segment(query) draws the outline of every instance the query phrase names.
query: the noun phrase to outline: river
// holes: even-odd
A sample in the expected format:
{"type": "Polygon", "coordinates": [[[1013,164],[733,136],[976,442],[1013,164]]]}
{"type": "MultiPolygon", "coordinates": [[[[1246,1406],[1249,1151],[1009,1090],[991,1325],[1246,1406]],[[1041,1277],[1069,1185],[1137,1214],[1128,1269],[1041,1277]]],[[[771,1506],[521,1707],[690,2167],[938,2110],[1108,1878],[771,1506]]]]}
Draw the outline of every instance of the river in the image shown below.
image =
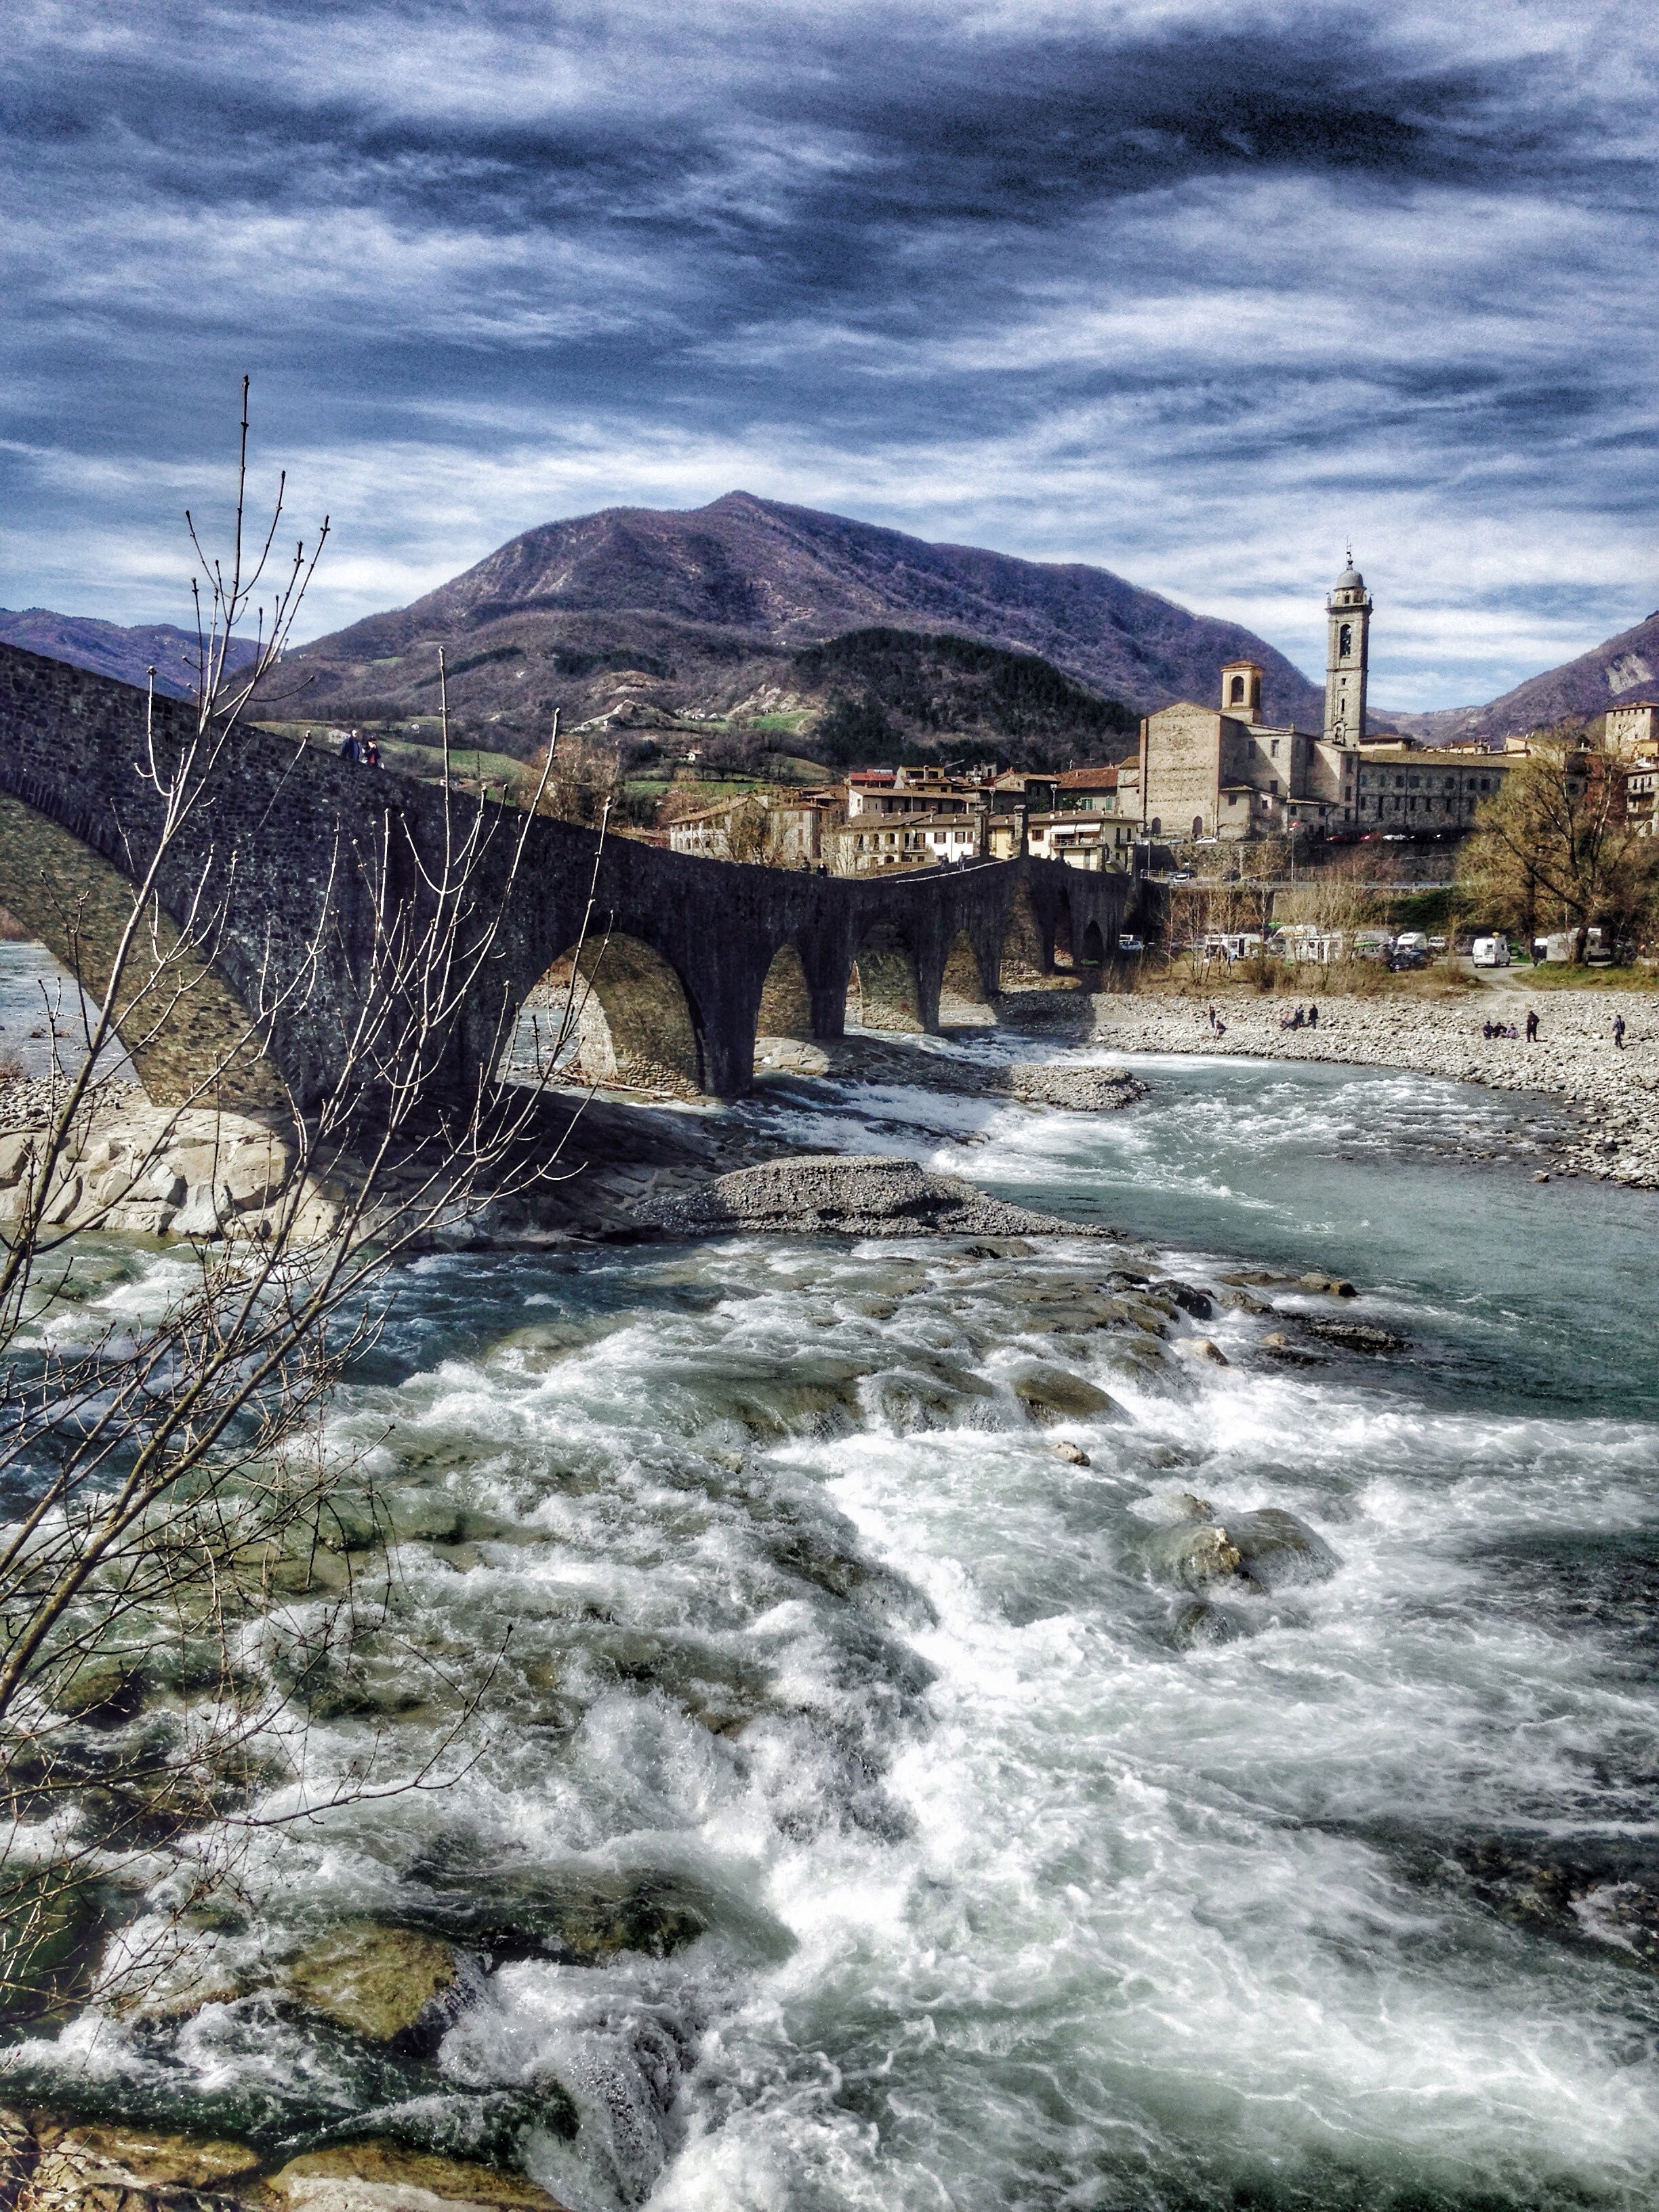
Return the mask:
{"type": "MultiPolygon", "coordinates": [[[[368,2051],[258,1992],[159,2025],[87,2014],[19,2055],[34,2082],[120,2112],[282,2142],[340,2125],[465,2149],[506,2129],[531,2172],[577,2212],[1081,2212],[1646,2207],[1659,2195],[1658,1878],[1659,1217],[1651,1197],[1449,1159],[1526,1124],[1526,1102],[1390,1071],[1186,1059],[1135,1062],[1152,1096],[1127,1114],[1090,1117],[917,1090],[772,1085],[738,1111],[807,1148],[908,1152],[1024,1203],[1121,1226],[1194,1284],[1246,1267],[1351,1276],[1364,1295],[1341,1312],[1407,1339],[1401,1352],[1276,1364],[1260,1343],[1283,1319],[1226,1310],[1200,1323],[1232,1364],[1196,1370],[1151,1358],[1131,1331],[1054,1329],[1099,1284],[1102,1251],[1083,1240],[1027,1251],[764,1239],[434,1256],[407,1270],[384,1340],[336,1409],[336,1443],[359,1442],[380,1486],[441,1504],[436,1538],[401,1547],[399,1647],[441,1657],[453,1696],[380,1697],[410,1767],[440,1750],[446,1786],[349,1807],[253,1845],[234,1942],[256,1949],[343,1915],[441,1930],[472,1952],[471,2000],[428,2052],[368,2051]],[[1301,1516],[1338,1554],[1329,1578],[1206,1614],[1147,1577],[1136,1540],[1195,1491],[1225,1513],[1271,1504],[1301,1516]],[[1007,1386],[1035,1357],[1103,1385],[1118,1410],[1036,1429],[1007,1386]],[[596,1895],[648,1900],[645,1948],[580,1955],[568,1931],[596,1895]],[[580,2123],[560,2132],[556,2082],[580,2123]]],[[[307,1757],[346,1771],[369,1725],[360,1707],[313,1714],[307,1757]]],[[[159,1260],[118,1270],[105,1296],[143,1298],[159,1260]]],[[[1283,1315],[1335,1310],[1311,1292],[1267,1289],[1283,1315]]]]}

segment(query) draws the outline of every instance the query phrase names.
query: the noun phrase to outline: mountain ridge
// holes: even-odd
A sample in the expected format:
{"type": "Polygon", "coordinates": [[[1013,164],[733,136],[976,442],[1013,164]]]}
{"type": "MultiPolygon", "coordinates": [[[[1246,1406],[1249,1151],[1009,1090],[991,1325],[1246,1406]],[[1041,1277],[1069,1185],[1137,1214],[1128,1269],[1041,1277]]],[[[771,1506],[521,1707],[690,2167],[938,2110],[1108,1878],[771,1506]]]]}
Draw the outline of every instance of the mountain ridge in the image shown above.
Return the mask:
{"type": "MultiPolygon", "coordinates": [[[[37,607],[21,610],[0,609],[0,641],[143,688],[153,666],[157,691],[173,698],[193,697],[199,661],[197,635],[167,623],[124,626],[90,617],[67,616],[37,607]]],[[[231,660],[234,666],[252,658],[257,649],[252,641],[233,643],[231,660]]]]}
{"type": "Polygon", "coordinates": [[[1143,713],[1176,696],[1215,699],[1222,662],[1243,656],[1262,662],[1269,713],[1304,721],[1322,710],[1322,696],[1281,653],[1240,626],[1198,615],[1090,563],[1040,563],[980,548],[934,544],[884,527],[736,491],[694,510],[612,507],[527,530],[430,593],[294,649],[260,695],[266,712],[313,711],[368,720],[432,710],[438,647],[463,648],[450,692],[463,715],[543,728],[553,706],[592,719],[626,687],[672,713],[725,714],[762,690],[789,691],[793,652],[852,631],[884,627],[955,634],[1012,652],[1036,654],[1095,693],[1143,713]]]}
{"type": "Polygon", "coordinates": [[[1643,696],[1659,698],[1659,613],[1658,610],[1640,623],[1564,663],[1526,679],[1486,705],[1393,715],[1388,718],[1407,733],[1432,744],[1490,742],[1552,725],[1572,716],[1591,717],[1643,696]]]}

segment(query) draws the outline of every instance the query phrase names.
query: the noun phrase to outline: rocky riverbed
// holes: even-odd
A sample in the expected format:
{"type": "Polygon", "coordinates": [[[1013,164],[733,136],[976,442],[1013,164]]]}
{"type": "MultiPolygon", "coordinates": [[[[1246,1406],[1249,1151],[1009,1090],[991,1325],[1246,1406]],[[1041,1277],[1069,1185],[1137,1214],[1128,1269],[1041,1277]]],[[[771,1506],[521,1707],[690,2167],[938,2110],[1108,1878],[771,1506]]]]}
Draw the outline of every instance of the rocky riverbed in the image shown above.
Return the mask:
{"type": "Polygon", "coordinates": [[[1401,998],[1320,998],[1318,1029],[1281,1030],[1282,999],[1217,1000],[1224,1035],[1212,1033],[1204,1000],[1153,994],[1073,998],[1057,1003],[1055,1020],[1072,1033],[1124,1051],[1204,1054],[1393,1066],[1559,1100],[1574,1109],[1573,1122],[1545,1170],[1659,1189],[1659,1001],[1596,991],[1553,991],[1533,1000],[1513,985],[1443,1001],[1401,998]],[[1512,1022],[1522,1030],[1529,1003],[1540,1015],[1540,1036],[1536,1044],[1482,1036],[1483,1021],[1512,1022]],[[1624,1050],[1615,1048],[1611,1032],[1614,1014],[1622,1010],[1629,1027],[1624,1050]]]}

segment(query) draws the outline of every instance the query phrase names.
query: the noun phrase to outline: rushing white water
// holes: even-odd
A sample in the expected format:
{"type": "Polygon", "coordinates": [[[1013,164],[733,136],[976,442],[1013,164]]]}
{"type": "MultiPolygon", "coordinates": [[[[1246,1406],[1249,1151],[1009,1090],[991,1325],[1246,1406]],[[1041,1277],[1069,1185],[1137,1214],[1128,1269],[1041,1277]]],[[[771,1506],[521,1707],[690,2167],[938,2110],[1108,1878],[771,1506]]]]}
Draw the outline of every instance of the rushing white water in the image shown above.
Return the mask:
{"type": "MultiPolygon", "coordinates": [[[[1650,1333],[1658,1281],[1650,1200],[1449,1165],[1436,1147],[1458,1127],[1496,1139],[1515,1102],[1395,1073],[1186,1061],[1143,1064],[1155,1096],[1127,1115],[1082,1118],[963,1097],[851,1089],[828,1108],[784,1085],[750,1108],[809,1145],[911,1151],[1034,1204],[1124,1224],[1191,1283],[1237,1265],[1339,1268],[1366,1290],[1351,1315],[1409,1338],[1397,1356],[1276,1366],[1255,1348],[1274,1318],[1226,1310],[1201,1323],[1234,1364],[1195,1370],[1086,1316],[1107,1262],[1085,1239],[1030,1253],[783,1240],[433,1259],[411,1270],[386,1341],[338,1416],[407,1511],[396,1646],[441,1662],[448,1686],[314,1715],[308,1758],[339,1771],[387,1711],[410,1764],[468,1716],[449,1787],[348,1808],[255,1849],[251,1922],[222,1940],[258,1949],[349,1914],[441,1929],[473,1952],[473,1996],[433,2053],[372,2053],[254,1991],[163,2027],[88,2014],[24,2063],[119,2108],[301,2142],[332,2125],[516,2153],[575,2212],[1048,2208],[1643,2206],[1659,2191],[1659,2008],[1641,1901],[1654,1882],[1659,1397],[1650,1333]],[[1226,1510],[1287,1507],[1336,1550],[1332,1577],[1206,1609],[1149,1577],[1140,1540],[1194,1490],[1226,1510]],[[556,1935],[572,1888],[643,1881],[685,1919],[674,1938],[584,1964],[556,1935]],[[1115,1407],[1039,1430],[1010,1387],[1036,1361],[1103,1385],[1115,1407]],[[558,2132],[555,2081],[580,2119],[558,2132]]],[[[1323,1302],[1272,1291],[1283,1314],[1323,1302]]]]}

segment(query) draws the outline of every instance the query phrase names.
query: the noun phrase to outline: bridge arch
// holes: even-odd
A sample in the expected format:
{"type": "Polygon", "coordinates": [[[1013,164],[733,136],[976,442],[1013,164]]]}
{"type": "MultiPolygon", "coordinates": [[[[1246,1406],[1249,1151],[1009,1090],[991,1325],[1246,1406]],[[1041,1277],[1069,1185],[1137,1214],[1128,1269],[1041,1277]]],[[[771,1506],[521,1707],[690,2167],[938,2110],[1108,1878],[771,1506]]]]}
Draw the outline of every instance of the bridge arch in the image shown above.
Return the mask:
{"type": "Polygon", "coordinates": [[[814,1036],[811,993],[801,954],[792,942],[781,946],[772,958],[763,988],[757,1024],[757,1036],[810,1041],[814,1036]]]}
{"type": "Polygon", "coordinates": [[[925,1031],[920,976],[915,949],[902,932],[891,924],[877,924],[866,931],[854,956],[848,986],[847,1017],[865,1028],[915,1034],[925,1031]]]}
{"type": "Polygon", "coordinates": [[[1030,988],[1049,971],[1047,938],[1034,908],[1028,884],[1022,880],[1016,888],[1005,920],[999,960],[998,988],[1004,991],[1030,988]]]}
{"type": "Polygon", "coordinates": [[[692,1003],[674,969],[660,953],[640,939],[614,931],[562,953],[527,995],[513,1062],[546,1078],[604,1087],[627,1087],[694,1097],[703,1089],[703,1053],[692,1003]]]}
{"type": "Polygon", "coordinates": [[[1083,934],[1079,963],[1085,967],[1102,967],[1108,957],[1104,936],[1098,922],[1092,919],[1086,923],[1083,934]]]}
{"type": "MultiPolygon", "coordinates": [[[[149,1098],[166,1107],[198,1100],[244,1111],[281,1111],[286,1104],[285,1087],[257,1041],[254,1023],[240,995],[212,963],[179,953],[179,932],[159,902],[146,919],[130,955],[117,1015],[117,1028],[149,1098]]],[[[65,827],[9,793],[0,791],[0,903],[98,1001],[108,990],[122,936],[132,915],[137,886],[121,870],[65,827]]]]}
{"type": "Polygon", "coordinates": [[[942,1025],[991,1024],[994,1020],[991,991],[987,988],[980,959],[966,927],[958,930],[947,951],[940,983],[939,1016],[942,1025]]]}

